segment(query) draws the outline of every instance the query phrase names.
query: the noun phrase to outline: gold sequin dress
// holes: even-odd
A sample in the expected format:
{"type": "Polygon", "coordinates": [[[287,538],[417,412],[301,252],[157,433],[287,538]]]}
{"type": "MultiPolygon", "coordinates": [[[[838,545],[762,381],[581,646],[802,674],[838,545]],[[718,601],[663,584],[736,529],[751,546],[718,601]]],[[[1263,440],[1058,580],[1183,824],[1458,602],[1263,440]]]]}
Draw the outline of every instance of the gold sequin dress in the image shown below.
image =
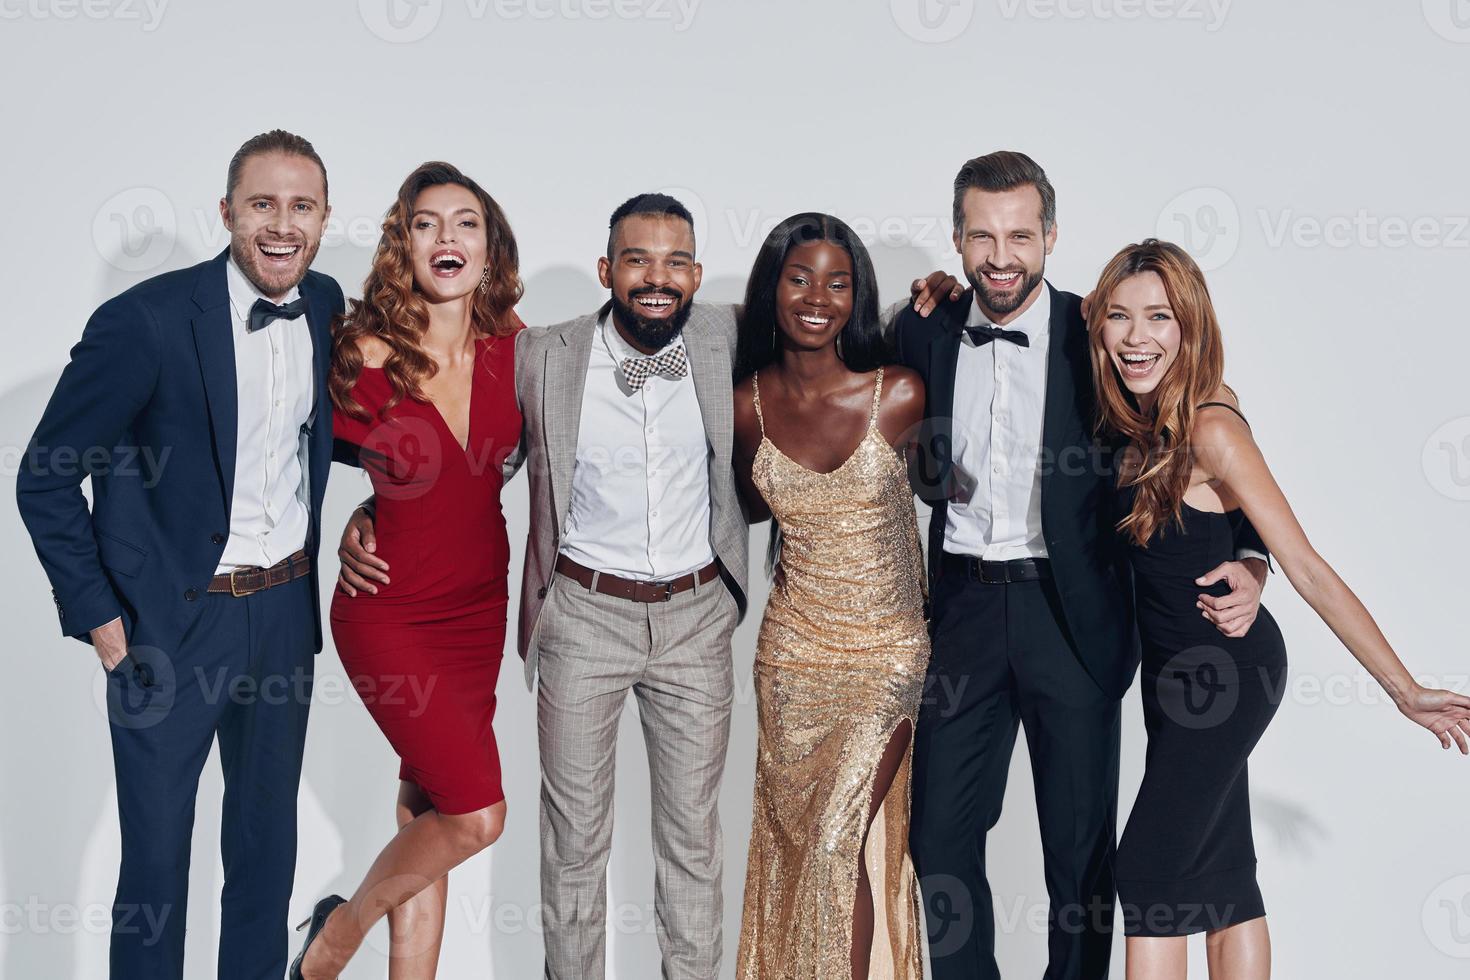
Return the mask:
{"type": "MultiPolygon", "coordinates": [[[[879,369],[867,431],[851,457],[829,474],[810,470],[786,456],[765,435],[757,376],[753,380],[754,403],[762,438],[753,463],[753,480],[782,528],[781,575],[771,593],[758,634],[755,667],[759,738],[752,828],[737,964],[739,980],[845,980],[849,977],[853,912],[863,840],[877,767],[894,731],[907,719],[911,733],[919,705],[930,648],[923,610],[924,573],[913,497],[902,456],[882,437],[877,421],[883,374],[879,369]]],[[[871,826],[866,855],[875,912],[870,979],[922,980],[918,892],[909,852],[910,748],[871,826]]]]}

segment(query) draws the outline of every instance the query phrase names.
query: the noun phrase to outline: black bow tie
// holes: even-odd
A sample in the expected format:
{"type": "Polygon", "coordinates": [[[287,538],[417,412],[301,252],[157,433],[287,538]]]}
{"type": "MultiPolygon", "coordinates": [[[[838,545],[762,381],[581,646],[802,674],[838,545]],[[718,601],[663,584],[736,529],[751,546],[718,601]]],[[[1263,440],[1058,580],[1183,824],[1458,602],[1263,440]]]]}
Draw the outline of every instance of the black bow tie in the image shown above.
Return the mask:
{"type": "Polygon", "coordinates": [[[976,346],[981,346],[997,338],[1013,342],[1020,347],[1029,347],[1029,337],[1023,331],[1015,330],[1009,330],[991,325],[966,326],[964,330],[976,346]]]}
{"type": "Polygon", "coordinates": [[[294,320],[304,314],[304,301],[299,297],[289,303],[282,305],[274,304],[264,299],[257,299],[251,308],[247,332],[253,332],[267,326],[276,319],[294,320]]]}

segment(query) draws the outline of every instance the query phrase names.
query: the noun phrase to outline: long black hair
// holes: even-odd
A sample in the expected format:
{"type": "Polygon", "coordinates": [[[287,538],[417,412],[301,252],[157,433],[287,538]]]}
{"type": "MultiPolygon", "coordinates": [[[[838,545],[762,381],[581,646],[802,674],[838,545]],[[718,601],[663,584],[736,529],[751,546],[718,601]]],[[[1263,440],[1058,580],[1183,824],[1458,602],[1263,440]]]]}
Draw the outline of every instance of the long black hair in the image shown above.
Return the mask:
{"type": "MultiPolygon", "coordinates": [[[[836,339],[838,357],[852,372],[869,372],[893,360],[891,348],[884,337],[880,318],[876,278],[869,253],[854,231],[839,218],[825,213],[805,212],[788,217],[773,228],[760,247],[748,279],[744,303],[739,317],[733,379],[737,383],[780,358],[781,350],[775,299],[781,275],[791,248],[816,241],[830,243],[846,250],[853,267],[851,315],[836,339]]],[[[766,575],[772,576],[780,558],[782,537],[778,521],[773,516],[765,564],[766,575]]]]}
{"type": "Polygon", "coordinates": [[[825,213],[805,212],[788,217],[773,228],[760,247],[748,279],[743,309],[740,315],[734,364],[734,379],[737,383],[780,357],[780,339],[777,325],[776,296],[781,273],[791,248],[813,242],[828,242],[845,250],[851,259],[853,270],[851,316],[837,337],[837,353],[846,366],[854,372],[868,372],[892,360],[891,350],[884,338],[880,318],[876,278],[868,251],[853,230],[839,218],[825,213]]]}

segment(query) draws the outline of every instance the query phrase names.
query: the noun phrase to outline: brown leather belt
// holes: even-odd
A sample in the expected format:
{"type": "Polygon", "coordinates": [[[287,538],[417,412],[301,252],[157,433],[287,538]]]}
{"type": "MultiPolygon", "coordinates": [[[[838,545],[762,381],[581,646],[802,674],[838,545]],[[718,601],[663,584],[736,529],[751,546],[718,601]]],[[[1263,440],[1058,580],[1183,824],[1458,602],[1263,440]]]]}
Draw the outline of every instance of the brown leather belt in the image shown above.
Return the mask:
{"type": "Polygon", "coordinates": [[[309,573],[311,565],[306,551],[302,548],[268,569],[256,566],[240,568],[228,573],[217,574],[211,579],[207,591],[211,593],[228,593],[236,597],[244,596],[286,583],[309,573]]]}
{"type": "Polygon", "coordinates": [[[671,580],[652,582],[628,579],[605,572],[599,573],[563,555],[558,555],[555,565],[555,571],[577,582],[585,588],[593,588],[594,575],[596,579],[596,592],[637,602],[666,602],[674,595],[693,588],[696,582],[703,585],[718,577],[718,564],[713,561],[700,569],[671,580]]]}

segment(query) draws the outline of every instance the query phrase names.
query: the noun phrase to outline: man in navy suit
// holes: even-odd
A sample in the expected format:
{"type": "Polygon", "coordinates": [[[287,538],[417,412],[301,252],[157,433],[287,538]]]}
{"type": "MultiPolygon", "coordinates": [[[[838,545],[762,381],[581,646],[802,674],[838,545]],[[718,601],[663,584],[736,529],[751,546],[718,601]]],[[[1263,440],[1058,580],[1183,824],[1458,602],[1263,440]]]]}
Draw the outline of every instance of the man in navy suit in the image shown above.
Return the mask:
{"type": "Polygon", "coordinates": [[[181,980],[191,833],[198,780],[213,741],[218,741],[225,783],[221,843],[224,871],[219,977],[280,980],[287,962],[286,920],[296,854],[296,802],[315,655],[321,647],[316,565],[320,513],[331,456],[331,407],[326,384],[332,318],[343,310],[343,294],[333,279],[310,270],[329,213],[325,168],[309,141],[278,129],[247,140],[231,161],[220,211],[231,238],[229,248],[210,261],[144,281],[100,306],[75,346],[26,453],[18,478],[18,506],[51,584],[63,634],[91,643],[105,670],[122,839],[122,860],[113,912],[110,959],[112,980],[181,980]],[[80,487],[91,478],[91,509],[80,487]]]}

